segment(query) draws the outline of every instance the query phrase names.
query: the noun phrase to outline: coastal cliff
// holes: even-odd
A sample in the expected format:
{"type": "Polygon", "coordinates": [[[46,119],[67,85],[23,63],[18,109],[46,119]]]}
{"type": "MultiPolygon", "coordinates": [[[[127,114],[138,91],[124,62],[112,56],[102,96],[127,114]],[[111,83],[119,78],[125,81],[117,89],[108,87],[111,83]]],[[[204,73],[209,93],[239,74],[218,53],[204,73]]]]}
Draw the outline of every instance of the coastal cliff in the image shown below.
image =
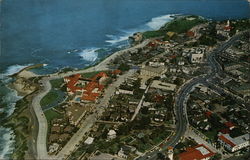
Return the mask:
{"type": "Polygon", "coordinates": [[[15,143],[15,148],[12,155],[11,154],[11,159],[35,159],[34,140],[32,137],[37,137],[33,135],[36,135],[38,125],[32,109],[29,107],[34,95],[39,88],[38,81],[41,77],[29,71],[29,69],[40,66],[41,65],[33,65],[35,66],[30,66],[25,68],[17,73],[10,76],[15,80],[9,85],[10,88],[15,89],[18,93],[18,95],[23,97],[23,98],[17,101],[16,104],[14,112],[9,118],[5,120],[4,126],[8,128],[12,128],[14,132],[15,138],[14,137],[15,143]]]}

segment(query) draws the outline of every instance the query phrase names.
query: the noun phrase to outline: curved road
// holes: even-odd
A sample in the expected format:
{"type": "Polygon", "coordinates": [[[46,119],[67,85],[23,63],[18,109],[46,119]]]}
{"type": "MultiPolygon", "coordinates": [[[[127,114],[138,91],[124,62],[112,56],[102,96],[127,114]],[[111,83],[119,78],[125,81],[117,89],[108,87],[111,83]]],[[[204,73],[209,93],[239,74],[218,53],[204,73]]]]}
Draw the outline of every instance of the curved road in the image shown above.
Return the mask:
{"type": "Polygon", "coordinates": [[[47,124],[47,120],[44,114],[40,104],[41,99],[51,90],[51,87],[50,80],[61,78],[75,74],[80,73],[84,73],[96,71],[108,70],[108,63],[113,59],[116,57],[121,55],[131,50],[132,50],[144,47],[146,45],[147,45],[150,40],[149,39],[142,42],[142,43],[130,48],[126,49],[116,52],[105,59],[97,65],[86,69],[64,73],[57,74],[57,73],[49,75],[43,78],[42,78],[40,82],[43,87],[43,88],[40,92],[35,95],[33,99],[31,104],[37,118],[39,126],[38,127],[38,133],[37,137],[36,146],[37,159],[41,160],[42,159],[59,159],[62,157],[50,156],[48,155],[46,142],[47,144],[47,128],[48,128],[47,124]]]}
{"type": "Polygon", "coordinates": [[[188,99],[189,95],[189,94],[195,86],[202,83],[207,84],[206,82],[209,78],[213,77],[217,74],[223,73],[222,72],[222,67],[216,59],[219,54],[228,48],[245,33],[249,31],[245,31],[234,36],[212,51],[208,56],[207,60],[211,68],[211,72],[204,76],[200,76],[196,78],[193,79],[183,86],[177,96],[175,104],[176,128],[176,133],[170,139],[170,140],[165,143],[164,144],[161,151],[155,151],[148,153],[143,156],[138,158],[139,160],[150,159],[157,159],[157,154],[166,151],[169,146],[174,147],[175,147],[182,138],[184,136],[186,129],[188,125],[188,121],[186,113],[186,100],[188,99]]]}

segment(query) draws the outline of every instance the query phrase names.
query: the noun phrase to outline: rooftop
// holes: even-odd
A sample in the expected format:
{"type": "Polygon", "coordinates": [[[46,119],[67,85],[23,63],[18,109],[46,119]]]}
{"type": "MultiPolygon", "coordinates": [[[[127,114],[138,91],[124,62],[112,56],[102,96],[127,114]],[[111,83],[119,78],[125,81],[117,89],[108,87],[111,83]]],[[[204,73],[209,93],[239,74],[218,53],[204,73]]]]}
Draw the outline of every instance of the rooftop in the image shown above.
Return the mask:
{"type": "Polygon", "coordinates": [[[249,134],[246,134],[233,138],[228,134],[220,134],[218,138],[228,144],[232,147],[233,147],[237,145],[239,145],[247,141],[249,141],[249,134]]]}
{"type": "Polygon", "coordinates": [[[206,158],[211,157],[215,155],[215,153],[213,152],[207,147],[203,144],[201,144],[191,148],[187,148],[187,151],[185,152],[180,154],[179,157],[180,160],[201,160],[206,158]]]}

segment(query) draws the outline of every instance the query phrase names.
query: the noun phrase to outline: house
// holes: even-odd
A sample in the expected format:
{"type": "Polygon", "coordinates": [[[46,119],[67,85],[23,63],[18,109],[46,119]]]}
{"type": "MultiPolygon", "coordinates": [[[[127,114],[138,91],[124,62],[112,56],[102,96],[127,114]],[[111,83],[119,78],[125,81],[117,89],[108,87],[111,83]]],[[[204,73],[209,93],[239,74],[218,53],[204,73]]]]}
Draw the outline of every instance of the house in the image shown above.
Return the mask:
{"type": "Polygon", "coordinates": [[[84,141],[84,144],[88,144],[89,145],[93,143],[94,139],[95,138],[89,137],[84,141]]]}
{"type": "Polygon", "coordinates": [[[233,152],[237,151],[241,149],[249,146],[249,134],[246,134],[233,138],[228,134],[224,134],[220,133],[218,135],[218,140],[222,146],[228,150],[228,151],[233,152]]]}
{"type": "Polygon", "coordinates": [[[60,133],[61,131],[61,127],[59,126],[52,126],[51,129],[51,133],[60,133]]]}
{"type": "Polygon", "coordinates": [[[231,80],[232,82],[232,78],[228,77],[225,78],[221,81],[223,85],[224,83],[224,85],[230,82],[231,80]]]}
{"type": "Polygon", "coordinates": [[[171,38],[172,37],[175,35],[175,32],[173,32],[169,31],[168,33],[167,31],[167,36],[171,38]]]}
{"type": "Polygon", "coordinates": [[[175,91],[175,90],[177,86],[174,84],[162,82],[158,80],[154,80],[151,85],[152,88],[160,89],[170,91],[175,91]]]}
{"type": "Polygon", "coordinates": [[[116,138],[116,134],[115,130],[109,130],[108,135],[108,139],[111,139],[109,140],[116,138]]]}
{"type": "MultiPolygon", "coordinates": [[[[67,90],[69,94],[73,94],[77,92],[77,91],[80,92],[81,95],[80,100],[86,102],[96,102],[97,99],[100,95],[104,88],[104,85],[103,85],[107,80],[108,77],[106,73],[104,72],[100,72],[93,77],[89,79],[84,79],[88,81],[88,83],[84,86],[86,87],[81,87],[77,84],[81,84],[82,81],[79,81],[83,79],[80,74],[76,74],[68,77],[65,77],[64,80],[65,81],[67,86],[67,90]]],[[[119,75],[120,71],[118,70],[117,70],[112,74],[118,73],[119,75]]]]}
{"type": "Polygon", "coordinates": [[[117,92],[116,90],[116,94],[126,94],[133,95],[133,91],[122,89],[119,88],[117,92]]]}
{"type": "Polygon", "coordinates": [[[103,79],[106,79],[108,77],[106,73],[105,72],[101,72],[99,73],[93,77],[92,77],[90,82],[83,88],[83,93],[81,99],[82,101],[89,102],[96,102],[97,99],[100,95],[104,88],[104,85],[102,85],[102,82],[106,80],[103,79]]]}
{"type": "Polygon", "coordinates": [[[235,125],[231,122],[225,122],[224,125],[230,130],[234,129],[235,127],[235,125]]]}
{"type": "Polygon", "coordinates": [[[59,136],[58,134],[50,134],[49,139],[50,144],[51,143],[56,142],[58,142],[59,136]]]}
{"type": "Polygon", "coordinates": [[[49,146],[49,153],[53,153],[57,151],[59,147],[59,144],[57,143],[53,143],[53,144],[49,146]]]}
{"type": "Polygon", "coordinates": [[[195,32],[194,32],[190,30],[191,31],[187,31],[186,35],[189,37],[195,37],[195,32]]]}
{"type": "Polygon", "coordinates": [[[194,147],[187,148],[187,151],[180,154],[179,155],[179,160],[208,160],[216,154],[213,152],[207,147],[204,144],[200,144],[194,147]]]}
{"type": "Polygon", "coordinates": [[[118,155],[119,157],[127,159],[129,154],[129,153],[137,151],[136,150],[136,148],[132,146],[126,145],[124,146],[122,146],[118,153],[118,155]]]}
{"type": "Polygon", "coordinates": [[[76,74],[68,77],[65,77],[64,80],[66,82],[67,90],[69,94],[73,94],[77,91],[81,91],[82,89],[82,88],[77,86],[78,82],[78,81],[81,77],[81,76],[80,74],[76,74]]]}
{"type": "Polygon", "coordinates": [[[59,141],[63,142],[67,140],[71,137],[70,134],[66,133],[59,135],[59,141]]]}
{"type": "Polygon", "coordinates": [[[149,66],[154,67],[164,66],[166,64],[163,62],[154,62],[150,61],[149,64],[149,66]]]}
{"type": "Polygon", "coordinates": [[[200,53],[202,54],[198,53],[193,53],[190,55],[190,59],[191,63],[201,63],[203,60],[204,54],[200,53]]]}

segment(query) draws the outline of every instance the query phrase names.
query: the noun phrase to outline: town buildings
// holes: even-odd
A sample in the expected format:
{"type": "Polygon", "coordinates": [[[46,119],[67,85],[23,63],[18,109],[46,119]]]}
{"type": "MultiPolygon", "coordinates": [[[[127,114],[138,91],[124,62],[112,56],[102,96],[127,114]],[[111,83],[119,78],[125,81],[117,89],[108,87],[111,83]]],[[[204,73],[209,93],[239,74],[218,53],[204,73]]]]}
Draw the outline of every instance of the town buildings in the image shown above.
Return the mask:
{"type": "Polygon", "coordinates": [[[246,134],[233,138],[228,134],[225,134],[219,133],[218,137],[218,141],[222,144],[221,145],[225,147],[228,151],[233,152],[237,151],[241,149],[249,146],[250,145],[249,140],[249,134],[246,134]]]}
{"type": "Polygon", "coordinates": [[[187,148],[187,151],[183,153],[182,152],[179,156],[179,160],[208,160],[216,154],[213,152],[207,147],[203,144],[200,144],[194,147],[187,148]]]}

